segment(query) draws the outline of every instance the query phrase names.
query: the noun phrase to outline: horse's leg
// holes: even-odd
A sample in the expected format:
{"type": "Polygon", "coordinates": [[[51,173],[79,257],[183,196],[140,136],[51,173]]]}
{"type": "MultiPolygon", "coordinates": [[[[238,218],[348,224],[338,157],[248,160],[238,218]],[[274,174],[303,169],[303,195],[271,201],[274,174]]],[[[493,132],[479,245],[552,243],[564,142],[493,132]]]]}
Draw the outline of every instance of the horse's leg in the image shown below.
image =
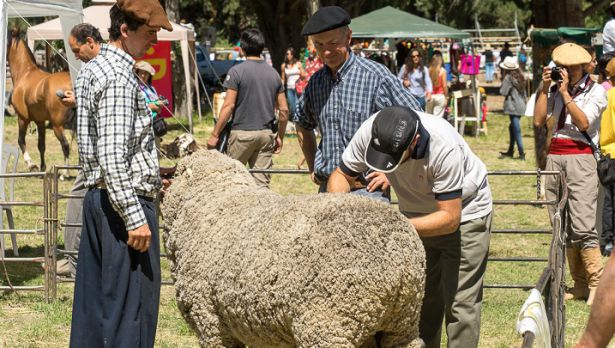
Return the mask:
{"type": "MultiPolygon", "coordinates": [[[[70,145],[64,134],[64,130],[63,126],[54,126],[53,129],[54,130],[54,134],[61,144],[62,149],[64,157],[64,164],[67,165],[69,164],[70,145]]],[[[61,173],[60,178],[62,181],[66,175],[67,177],[68,173],[69,172],[65,169],[59,172],[61,173]]]]}
{"type": "Polygon", "coordinates": [[[30,171],[35,171],[39,168],[33,163],[32,164],[31,158],[27,151],[26,146],[26,135],[30,121],[25,120],[20,117],[18,119],[18,127],[19,131],[18,140],[18,144],[24,156],[24,161],[26,165],[30,171]]]}
{"type": "Polygon", "coordinates": [[[42,171],[46,171],[46,167],[44,155],[46,146],[45,139],[46,132],[45,129],[45,122],[39,122],[38,124],[37,122],[38,142],[38,148],[40,155],[41,159],[41,163],[40,170],[42,171]]]}

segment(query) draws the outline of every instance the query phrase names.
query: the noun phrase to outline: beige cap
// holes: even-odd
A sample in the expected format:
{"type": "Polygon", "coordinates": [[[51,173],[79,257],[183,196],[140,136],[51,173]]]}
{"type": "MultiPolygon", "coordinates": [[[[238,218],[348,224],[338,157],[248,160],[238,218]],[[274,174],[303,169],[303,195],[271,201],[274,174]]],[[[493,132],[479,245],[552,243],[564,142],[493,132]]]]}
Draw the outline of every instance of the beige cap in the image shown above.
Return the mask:
{"type": "Polygon", "coordinates": [[[167,17],[166,13],[162,6],[158,0],[117,0],[116,4],[120,10],[131,17],[144,23],[151,27],[163,28],[172,32],[173,28],[167,17]]]}
{"type": "Polygon", "coordinates": [[[557,65],[570,66],[590,63],[592,59],[591,55],[587,50],[580,46],[576,44],[572,43],[565,43],[558,46],[553,50],[552,55],[552,59],[557,65]]]}
{"type": "Polygon", "coordinates": [[[140,61],[135,64],[135,69],[144,71],[148,72],[151,76],[154,76],[156,72],[152,65],[146,61],[140,61]]]}

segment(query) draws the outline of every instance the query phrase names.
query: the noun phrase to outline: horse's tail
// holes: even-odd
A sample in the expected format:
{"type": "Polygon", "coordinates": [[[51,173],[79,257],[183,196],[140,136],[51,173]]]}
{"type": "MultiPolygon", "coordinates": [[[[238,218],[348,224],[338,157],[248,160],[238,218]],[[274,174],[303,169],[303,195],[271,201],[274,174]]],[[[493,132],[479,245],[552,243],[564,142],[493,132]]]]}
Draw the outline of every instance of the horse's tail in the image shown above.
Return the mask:
{"type": "Polygon", "coordinates": [[[74,132],[76,131],[76,125],[77,117],[76,108],[72,107],[68,108],[67,108],[64,114],[64,129],[69,129],[74,132]]]}

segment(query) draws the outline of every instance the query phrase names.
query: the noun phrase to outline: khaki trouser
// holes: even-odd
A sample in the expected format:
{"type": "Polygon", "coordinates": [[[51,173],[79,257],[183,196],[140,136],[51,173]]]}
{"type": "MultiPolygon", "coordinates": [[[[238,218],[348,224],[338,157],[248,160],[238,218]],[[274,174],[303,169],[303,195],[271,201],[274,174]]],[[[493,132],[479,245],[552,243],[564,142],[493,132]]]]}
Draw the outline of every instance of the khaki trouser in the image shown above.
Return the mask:
{"type": "Polygon", "coordinates": [[[426,252],[426,279],[425,292],[420,321],[420,336],[425,342],[427,348],[440,347],[442,320],[445,319],[448,342],[448,347],[471,348],[478,347],[483,288],[483,278],[486,268],[490,239],[492,212],[488,215],[462,223],[456,232],[448,235],[428,238],[421,238],[426,252]]]}
{"type": "MultiPolygon", "coordinates": [[[[232,130],[230,134],[227,153],[230,157],[239,161],[243,164],[248,164],[249,168],[260,169],[269,169],[273,166],[272,157],[274,148],[275,134],[270,130],[245,131],[239,130],[232,130]]],[[[260,187],[268,187],[271,178],[271,174],[256,173],[252,175],[257,183],[260,187]]]]}
{"type": "MultiPolygon", "coordinates": [[[[553,171],[563,171],[566,175],[566,183],[568,190],[568,198],[569,220],[567,224],[567,245],[583,249],[599,247],[598,236],[595,226],[598,195],[598,181],[595,158],[590,154],[566,155],[555,155],[549,154],[547,158],[546,170],[553,171]]],[[[547,201],[557,199],[557,194],[559,190],[558,176],[547,175],[545,184],[547,201]]],[[[549,204],[548,209],[551,220],[555,212],[555,207],[549,204]]]]}
{"type": "Polygon", "coordinates": [[[426,103],[426,112],[435,116],[443,118],[446,106],[446,96],[443,94],[433,94],[431,100],[426,103]]]}

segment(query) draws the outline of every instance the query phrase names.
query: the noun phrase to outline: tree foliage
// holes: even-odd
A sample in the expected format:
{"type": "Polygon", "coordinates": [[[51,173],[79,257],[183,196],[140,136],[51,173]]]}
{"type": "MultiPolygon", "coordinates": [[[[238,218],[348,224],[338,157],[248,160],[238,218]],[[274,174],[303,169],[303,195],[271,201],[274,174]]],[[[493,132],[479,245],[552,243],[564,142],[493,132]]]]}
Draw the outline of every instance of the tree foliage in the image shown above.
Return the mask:
{"type": "Polygon", "coordinates": [[[604,11],[598,10],[606,0],[276,0],[166,0],[179,1],[181,18],[193,23],[202,37],[208,27],[214,27],[220,39],[226,42],[237,42],[242,29],[258,26],[264,34],[275,65],[278,68],[286,48],[290,46],[297,48],[305,46],[305,42],[299,33],[308,16],[308,7],[315,2],[322,6],[337,5],[345,8],[351,16],[355,17],[386,6],[390,6],[460,29],[475,28],[475,17],[483,28],[513,28],[516,14],[518,27],[522,35],[531,24],[537,27],[584,26],[584,11],[589,10],[592,16],[588,21],[594,26],[604,19],[604,11]]]}

